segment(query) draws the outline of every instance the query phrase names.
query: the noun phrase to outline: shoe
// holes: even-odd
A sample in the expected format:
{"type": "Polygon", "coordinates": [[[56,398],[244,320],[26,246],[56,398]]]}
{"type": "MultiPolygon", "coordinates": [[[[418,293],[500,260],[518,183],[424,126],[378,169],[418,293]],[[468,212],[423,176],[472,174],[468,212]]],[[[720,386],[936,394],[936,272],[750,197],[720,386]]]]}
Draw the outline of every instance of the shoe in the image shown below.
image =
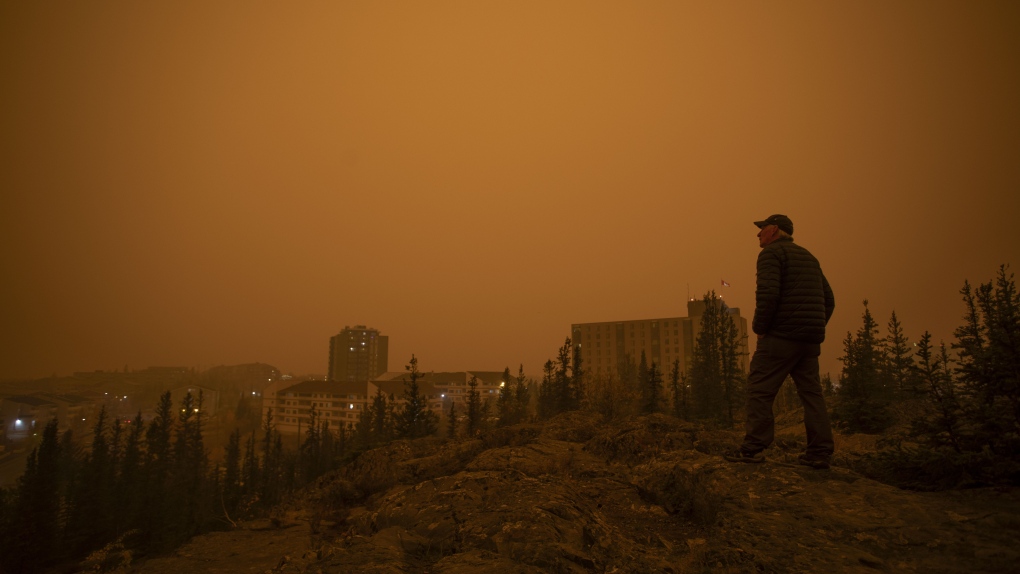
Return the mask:
{"type": "Polygon", "coordinates": [[[806,466],[816,469],[830,469],[830,460],[828,456],[822,455],[817,455],[801,454],[798,458],[798,464],[806,466]]]}
{"type": "Polygon", "coordinates": [[[760,451],[753,453],[738,449],[726,453],[723,455],[724,459],[730,462],[755,463],[763,463],[765,459],[763,453],[760,451]]]}

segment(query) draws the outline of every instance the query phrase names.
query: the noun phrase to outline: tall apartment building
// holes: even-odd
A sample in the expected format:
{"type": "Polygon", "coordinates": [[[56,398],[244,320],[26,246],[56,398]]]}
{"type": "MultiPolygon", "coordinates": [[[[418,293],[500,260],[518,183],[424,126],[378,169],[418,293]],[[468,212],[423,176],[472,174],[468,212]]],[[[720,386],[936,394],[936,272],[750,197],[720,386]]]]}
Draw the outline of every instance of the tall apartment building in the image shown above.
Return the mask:
{"type": "MultiPolygon", "coordinates": [[[[679,360],[681,371],[686,372],[693,357],[694,345],[700,329],[701,317],[705,309],[705,303],[701,300],[690,300],[688,304],[688,316],[638,320],[573,324],[571,328],[572,343],[580,349],[585,368],[594,373],[614,373],[630,359],[637,363],[643,351],[649,365],[654,362],[659,365],[663,373],[668,373],[675,360],[679,360]]],[[[739,308],[727,308],[728,314],[736,323],[738,331],[741,366],[746,373],[748,365],[747,320],[740,316],[739,308]]]]}
{"type": "Polygon", "coordinates": [[[330,339],[328,380],[340,382],[365,382],[375,378],[386,372],[388,368],[388,336],[381,335],[378,330],[361,325],[357,325],[353,327],[345,326],[344,330],[330,339]]]}

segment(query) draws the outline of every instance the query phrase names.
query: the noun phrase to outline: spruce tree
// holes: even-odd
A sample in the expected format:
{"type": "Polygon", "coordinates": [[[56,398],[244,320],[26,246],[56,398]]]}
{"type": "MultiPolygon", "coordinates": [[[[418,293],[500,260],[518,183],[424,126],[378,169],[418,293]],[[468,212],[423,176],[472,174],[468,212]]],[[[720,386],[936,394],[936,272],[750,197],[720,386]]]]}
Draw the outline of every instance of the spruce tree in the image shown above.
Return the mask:
{"type": "Polygon", "coordinates": [[[315,403],[313,401],[309,411],[308,424],[304,440],[299,449],[299,466],[302,478],[306,483],[311,481],[320,474],[321,446],[321,439],[320,416],[316,409],[315,403]]]}
{"type": "Polygon", "coordinates": [[[661,411],[662,375],[658,367],[657,363],[653,362],[648,369],[646,377],[646,385],[644,388],[644,398],[643,411],[646,415],[661,411]]]}
{"type": "Polygon", "coordinates": [[[109,441],[107,434],[107,414],[104,406],[100,409],[93,427],[93,436],[89,453],[84,462],[82,470],[82,479],[75,494],[65,538],[71,547],[73,555],[79,555],[100,546],[113,537],[112,516],[111,512],[114,496],[109,441]]]}
{"type": "Polygon", "coordinates": [[[718,340],[720,363],[720,371],[725,412],[725,424],[733,427],[735,420],[735,411],[738,405],[743,403],[744,395],[744,374],[740,367],[740,357],[739,332],[734,319],[725,303],[719,300],[718,316],[720,324],[718,332],[718,340]]]}
{"type": "Polygon", "coordinates": [[[166,542],[163,535],[172,507],[175,503],[170,496],[169,480],[173,458],[171,444],[174,421],[171,394],[168,390],[160,398],[156,408],[155,414],[146,431],[146,453],[143,467],[144,477],[144,501],[142,507],[146,510],[142,513],[139,525],[142,531],[143,545],[146,550],[161,551],[166,549],[166,542]]]}
{"type": "Polygon", "coordinates": [[[163,526],[166,545],[173,546],[197,533],[204,522],[208,495],[205,490],[207,474],[207,459],[202,438],[202,395],[195,397],[188,391],[181,401],[173,444],[173,459],[170,476],[170,495],[173,501],[170,517],[163,526]]]}
{"type": "Polygon", "coordinates": [[[501,378],[501,382],[497,402],[497,426],[506,426],[514,423],[513,419],[514,411],[514,401],[513,396],[514,392],[512,378],[509,367],[506,367],[501,378]]]}
{"type": "MultiPolygon", "coordinates": [[[[649,368],[644,350],[642,350],[638,367],[638,378],[637,387],[641,395],[645,400],[645,403],[647,403],[648,390],[649,386],[649,368]]],[[[642,404],[641,408],[643,412],[647,404],[642,404]]]]}
{"type": "Polygon", "coordinates": [[[38,572],[60,559],[67,551],[61,544],[61,504],[60,443],[58,439],[58,424],[55,418],[44,427],[41,443],[29,453],[24,472],[18,481],[17,492],[13,513],[15,519],[4,543],[5,550],[0,557],[7,572],[38,572]]]}
{"type": "Polygon", "coordinates": [[[242,501],[254,502],[257,498],[262,481],[261,474],[261,468],[257,453],[257,441],[254,429],[246,441],[242,468],[241,489],[242,501]]]}
{"type": "Polygon", "coordinates": [[[396,433],[403,438],[418,438],[435,434],[438,429],[438,421],[435,413],[429,409],[427,397],[422,396],[418,381],[423,377],[418,369],[416,356],[412,355],[410,362],[405,368],[409,372],[408,379],[405,378],[404,405],[397,417],[396,426],[396,433]]]}
{"type": "Polygon", "coordinates": [[[696,338],[691,366],[691,383],[694,412],[698,418],[721,421],[724,417],[724,386],[723,355],[719,343],[721,332],[720,305],[713,290],[703,297],[704,309],[700,323],[700,330],[696,338]]]}
{"type": "Polygon", "coordinates": [[[891,421],[887,409],[888,403],[880,371],[882,361],[877,341],[878,328],[868,308],[868,301],[864,300],[863,324],[855,336],[848,332],[844,344],[844,354],[840,359],[844,364],[840,377],[836,403],[833,409],[833,419],[849,432],[876,433],[886,428],[891,421]]]}
{"type": "Polygon", "coordinates": [[[632,388],[638,384],[638,375],[639,369],[633,358],[629,353],[625,353],[622,359],[620,359],[617,365],[617,369],[618,379],[624,387],[632,388]]]}
{"type": "Polygon", "coordinates": [[[386,444],[392,440],[393,428],[391,413],[387,399],[381,389],[377,389],[377,392],[373,399],[371,407],[372,435],[372,442],[374,446],[386,444]]]}
{"type": "Polygon", "coordinates": [[[348,453],[350,432],[345,423],[341,421],[338,426],[335,438],[336,450],[336,459],[337,463],[348,453]]]}
{"type": "Polygon", "coordinates": [[[556,392],[555,408],[555,413],[560,413],[575,409],[574,401],[575,395],[572,383],[573,377],[571,376],[572,354],[571,338],[567,337],[564,344],[559,350],[557,356],[557,364],[554,387],[556,392]]]}
{"type": "Polygon", "coordinates": [[[317,466],[318,472],[317,477],[335,468],[335,462],[340,458],[339,445],[335,435],[331,430],[329,421],[321,421],[319,424],[320,428],[318,434],[320,442],[319,459],[317,466]]]}
{"type": "Polygon", "coordinates": [[[519,364],[519,371],[514,383],[512,418],[515,424],[526,421],[529,417],[529,413],[531,394],[531,390],[530,385],[524,373],[523,364],[519,364]]]}
{"type": "Polygon", "coordinates": [[[585,392],[586,385],[584,364],[580,344],[573,346],[573,354],[571,368],[571,372],[569,396],[569,402],[570,410],[576,410],[581,408],[585,392]]]}
{"type": "Polygon", "coordinates": [[[448,439],[455,440],[458,435],[457,427],[458,425],[456,409],[456,401],[451,399],[451,405],[447,419],[447,428],[446,430],[448,439]]]}
{"type": "Polygon", "coordinates": [[[673,415],[677,418],[683,420],[689,420],[689,409],[687,391],[687,379],[686,374],[681,371],[679,359],[675,359],[670,372],[670,385],[673,407],[673,415]]]}
{"type": "Polygon", "coordinates": [[[282,449],[280,443],[281,438],[273,422],[272,408],[268,408],[263,423],[263,436],[260,442],[261,446],[261,457],[262,461],[260,472],[259,503],[265,508],[271,508],[279,502],[283,492],[284,470],[282,456],[282,449]]]}
{"type": "Polygon", "coordinates": [[[911,398],[917,395],[919,389],[914,367],[914,361],[910,351],[909,340],[903,332],[902,326],[894,310],[887,325],[887,333],[884,346],[885,356],[884,361],[888,379],[892,387],[893,396],[901,398],[911,398]]]}
{"type": "Polygon", "coordinates": [[[917,369],[922,387],[925,409],[924,415],[912,421],[912,435],[916,438],[922,438],[927,445],[934,448],[949,447],[959,454],[963,450],[962,423],[962,409],[959,401],[949,357],[945,345],[940,345],[939,353],[934,353],[931,343],[931,335],[926,331],[919,341],[917,351],[917,369]]]}
{"type": "Polygon", "coordinates": [[[373,447],[373,424],[372,409],[366,404],[359,414],[355,426],[353,434],[353,441],[357,450],[366,450],[373,447]]]}
{"type": "Polygon", "coordinates": [[[117,531],[122,532],[130,528],[136,524],[141,512],[144,494],[144,477],[142,473],[142,465],[144,457],[144,424],[140,410],[128,428],[124,447],[120,473],[116,480],[117,503],[116,507],[117,531]]]}
{"type": "Polygon", "coordinates": [[[478,383],[476,376],[473,374],[468,384],[469,388],[467,406],[467,410],[466,433],[468,438],[474,438],[482,428],[484,412],[480,394],[477,389],[478,383]]]}
{"type": "Polygon", "coordinates": [[[221,485],[222,497],[222,504],[225,510],[229,514],[235,513],[240,503],[242,492],[242,479],[240,429],[235,429],[230,435],[225,451],[225,465],[223,481],[221,485]]]}
{"type": "Polygon", "coordinates": [[[558,413],[557,406],[557,399],[558,395],[556,389],[555,366],[552,360],[547,360],[543,367],[543,377],[541,385],[539,389],[538,405],[538,416],[542,419],[547,419],[558,413]]]}
{"type": "Polygon", "coordinates": [[[1020,365],[1020,299],[1012,273],[1008,273],[1008,267],[1002,264],[994,281],[980,285],[974,290],[967,282],[961,291],[966,308],[964,324],[956,330],[957,343],[952,346],[958,351],[958,375],[966,401],[966,417],[973,425],[973,441],[980,445],[986,445],[995,455],[1015,460],[1020,459],[1020,365]]]}
{"type": "Polygon", "coordinates": [[[821,376],[821,384],[823,392],[823,396],[827,398],[835,396],[835,386],[832,381],[831,375],[827,373],[821,376]]]}
{"type": "Polygon", "coordinates": [[[743,374],[740,368],[740,336],[734,319],[725,303],[718,298],[713,290],[703,296],[704,309],[700,323],[700,329],[695,342],[689,377],[694,414],[699,418],[712,419],[727,426],[732,426],[735,418],[735,410],[742,401],[743,391],[743,374]]]}

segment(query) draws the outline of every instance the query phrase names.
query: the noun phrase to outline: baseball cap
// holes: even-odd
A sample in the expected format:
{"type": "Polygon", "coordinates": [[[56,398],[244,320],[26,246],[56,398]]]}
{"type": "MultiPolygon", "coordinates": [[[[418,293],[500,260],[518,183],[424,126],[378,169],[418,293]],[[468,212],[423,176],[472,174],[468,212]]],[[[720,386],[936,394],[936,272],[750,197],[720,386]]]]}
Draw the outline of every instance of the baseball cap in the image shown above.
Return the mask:
{"type": "Polygon", "coordinates": [[[768,225],[776,225],[779,229],[793,236],[793,224],[791,219],[785,215],[779,214],[774,214],[761,221],[755,221],[754,223],[758,228],[762,228],[768,225]]]}

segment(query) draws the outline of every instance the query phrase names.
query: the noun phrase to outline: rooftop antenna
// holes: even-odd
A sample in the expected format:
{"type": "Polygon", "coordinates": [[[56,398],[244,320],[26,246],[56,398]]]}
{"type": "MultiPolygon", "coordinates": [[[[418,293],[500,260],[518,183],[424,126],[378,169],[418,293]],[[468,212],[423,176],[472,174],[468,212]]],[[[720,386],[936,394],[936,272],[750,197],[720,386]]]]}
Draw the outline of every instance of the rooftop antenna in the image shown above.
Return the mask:
{"type": "Polygon", "coordinates": [[[690,290],[689,283],[687,283],[687,300],[689,301],[691,300],[690,295],[690,290]]]}

